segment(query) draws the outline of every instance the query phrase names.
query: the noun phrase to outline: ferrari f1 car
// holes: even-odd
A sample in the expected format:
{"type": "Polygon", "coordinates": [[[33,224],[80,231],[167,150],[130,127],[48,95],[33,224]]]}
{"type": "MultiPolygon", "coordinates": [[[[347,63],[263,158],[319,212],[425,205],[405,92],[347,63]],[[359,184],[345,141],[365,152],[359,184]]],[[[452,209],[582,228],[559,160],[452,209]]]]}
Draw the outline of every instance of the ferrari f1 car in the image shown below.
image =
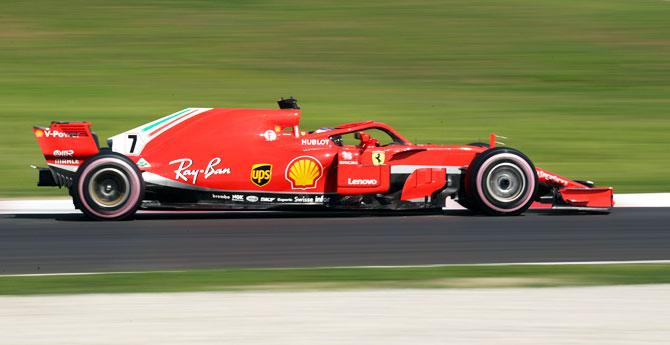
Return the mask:
{"type": "Polygon", "coordinates": [[[514,148],[497,146],[494,134],[488,144],[452,145],[428,145],[414,144],[386,124],[373,121],[358,122],[306,132],[299,129],[300,111],[294,98],[279,100],[279,109],[234,109],[188,108],[111,137],[102,148],[87,122],[53,122],[47,127],[33,127],[34,134],[48,164],[48,168],[40,168],[38,186],[67,187],[76,207],[89,217],[100,220],[118,220],[130,218],[139,210],[197,210],[276,209],[309,206],[349,209],[396,209],[441,208],[449,198],[473,211],[496,216],[519,215],[531,207],[605,212],[613,206],[613,189],[609,187],[594,187],[592,182],[572,180],[535,167],[529,158],[514,148]]]}

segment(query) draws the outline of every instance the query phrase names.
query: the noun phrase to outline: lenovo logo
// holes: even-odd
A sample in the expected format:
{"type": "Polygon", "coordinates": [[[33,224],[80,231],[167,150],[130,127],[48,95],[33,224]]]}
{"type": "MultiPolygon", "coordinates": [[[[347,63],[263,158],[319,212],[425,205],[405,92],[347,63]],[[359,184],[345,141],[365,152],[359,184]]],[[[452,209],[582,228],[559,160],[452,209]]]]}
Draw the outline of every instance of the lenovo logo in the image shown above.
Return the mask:
{"type": "Polygon", "coordinates": [[[374,179],[355,179],[349,178],[347,179],[347,183],[348,185],[359,186],[371,186],[378,185],[378,180],[374,179]]]}

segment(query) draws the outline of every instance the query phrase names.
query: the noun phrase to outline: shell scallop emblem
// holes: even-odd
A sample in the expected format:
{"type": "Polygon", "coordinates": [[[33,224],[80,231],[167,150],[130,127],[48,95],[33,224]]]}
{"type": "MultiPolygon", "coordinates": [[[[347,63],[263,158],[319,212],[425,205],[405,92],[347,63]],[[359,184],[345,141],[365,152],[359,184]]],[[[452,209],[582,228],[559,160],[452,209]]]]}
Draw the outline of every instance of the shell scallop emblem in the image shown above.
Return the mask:
{"type": "Polygon", "coordinates": [[[302,156],[294,159],[287,165],[285,177],[291,184],[292,189],[311,189],[316,188],[318,181],[322,175],[323,168],[320,162],[312,156],[302,156]]]}

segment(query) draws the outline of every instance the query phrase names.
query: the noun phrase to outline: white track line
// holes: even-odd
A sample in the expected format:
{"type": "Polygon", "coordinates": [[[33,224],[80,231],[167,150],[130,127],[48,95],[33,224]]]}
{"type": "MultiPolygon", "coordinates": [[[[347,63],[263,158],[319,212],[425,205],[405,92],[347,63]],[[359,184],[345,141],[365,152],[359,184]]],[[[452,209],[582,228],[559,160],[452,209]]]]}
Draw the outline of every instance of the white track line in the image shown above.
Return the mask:
{"type": "Polygon", "coordinates": [[[616,207],[670,207],[670,193],[638,193],[636,194],[615,194],[614,199],[615,199],[616,207]]]}
{"type": "MultiPolygon", "coordinates": [[[[71,199],[67,198],[56,198],[52,199],[0,199],[0,214],[58,214],[79,213],[74,208],[71,199]]],[[[615,202],[615,207],[670,207],[670,193],[639,193],[637,194],[615,194],[614,198],[615,202]]],[[[444,208],[450,210],[463,209],[460,205],[451,199],[447,199],[447,206],[444,208]]]]}
{"type": "MultiPolygon", "coordinates": [[[[562,265],[604,265],[627,264],[670,264],[670,260],[631,260],[627,261],[575,261],[553,262],[524,262],[502,263],[485,263],[463,264],[438,264],[416,265],[380,265],[358,266],[337,266],[315,267],[298,267],[276,268],[249,268],[245,270],[319,270],[342,269],[386,269],[409,268],[428,268],[451,267],[475,266],[486,267],[515,266],[539,266],[562,265]]],[[[174,273],[189,272],[186,270],[173,270],[159,271],[154,270],[150,271],[126,271],[104,272],[78,272],[37,274],[33,273],[29,274],[12,274],[0,275],[0,278],[5,277],[27,277],[50,276],[76,276],[99,275],[126,274],[159,273],[174,273]]],[[[219,271],[226,271],[225,268],[219,271]]]]}
{"type": "Polygon", "coordinates": [[[76,213],[80,212],[74,208],[71,198],[55,198],[53,199],[6,199],[0,200],[0,214],[59,214],[76,213]]]}
{"type": "Polygon", "coordinates": [[[329,268],[407,268],[423,268],[442,267],[465,266],[533,266],[556,265],[603,265],[626,264],[670,264],[670,260],[631,260],[627,261],[623,260],[624,261],[574,261],[552,262],[524,262],[502,263],[485,263],[463,264],[441,264],[419,265],[412,265],[408,266],[404,265],[390,266],[359,266],[349,267],[345,266],[339,267],[326,267],[329,268]]]}

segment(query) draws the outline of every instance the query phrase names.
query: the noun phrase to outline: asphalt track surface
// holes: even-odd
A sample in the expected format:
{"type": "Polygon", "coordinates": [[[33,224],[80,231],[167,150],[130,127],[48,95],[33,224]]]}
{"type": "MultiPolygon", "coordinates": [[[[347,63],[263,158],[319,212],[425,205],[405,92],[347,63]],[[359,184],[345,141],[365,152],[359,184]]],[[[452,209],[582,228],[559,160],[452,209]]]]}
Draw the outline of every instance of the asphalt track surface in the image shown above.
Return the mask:
{"type": "Polygon", "coordinates": [[[136,220],[123,222],[91,222],[77,214],[39,215],[0,215],[0,274],[161,270],[196,268],[346,266],[355,265],[403,265],[481,263],[635,260],[670,260],[670,208],[616,208],[610,215],[529,213],[518,217],[490,217],[473,215],[465,211],[449,211],[443,214],[411,213],[400,214],[372,213],[275,212],[271,213],[251,212],[180,214],[139,214],[136,220]]]}

